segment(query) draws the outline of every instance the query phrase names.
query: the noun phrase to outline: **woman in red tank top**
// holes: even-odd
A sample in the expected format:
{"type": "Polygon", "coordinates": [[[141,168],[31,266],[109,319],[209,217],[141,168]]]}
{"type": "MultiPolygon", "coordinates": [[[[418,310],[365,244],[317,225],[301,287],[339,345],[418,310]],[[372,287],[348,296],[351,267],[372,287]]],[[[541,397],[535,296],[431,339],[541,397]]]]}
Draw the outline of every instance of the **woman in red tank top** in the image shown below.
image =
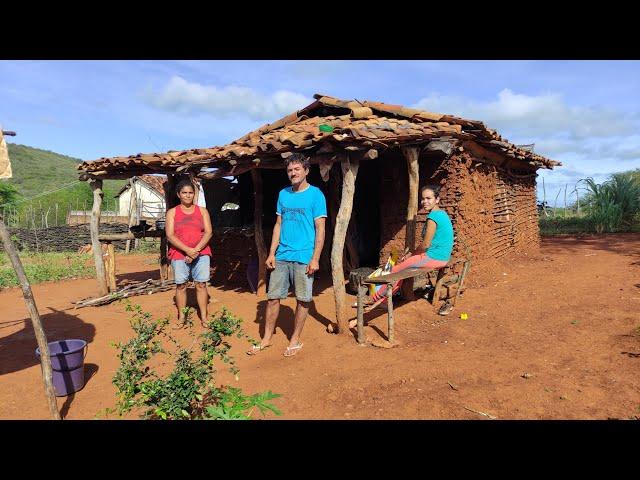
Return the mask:
{"type": "Polygon", "coordinates": [[[186,288],[187,282],[191,276],[195,284],[197,300],[201,324],[205,326],[208,316],[207,308],[208,302],[207,282],[209,281],[209,273],[211,249],[208,244],[212,236],[212,227],[210,217],[207,209],[194,204],[195,189],[190,180],[183,180],[178,183],[176,191],[181,203],[167,212],[166,219],[166,237],[170,244],[168,255],[173,267],[176,286],[176,292],[175,297],[178,310],[178,328],[185,326],[185,309],[187,301],[186,288]]]}

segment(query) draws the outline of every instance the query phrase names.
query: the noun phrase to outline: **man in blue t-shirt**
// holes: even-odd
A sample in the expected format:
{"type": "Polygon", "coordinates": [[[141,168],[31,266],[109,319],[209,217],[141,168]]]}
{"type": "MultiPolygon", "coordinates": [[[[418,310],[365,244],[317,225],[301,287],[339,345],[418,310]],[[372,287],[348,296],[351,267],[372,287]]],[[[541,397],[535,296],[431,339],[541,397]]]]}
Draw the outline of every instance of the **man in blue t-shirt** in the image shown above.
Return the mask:
{"type": "Polygon", "coordinates": [[[286,161],[286,168],[291,186],[280,191],[277,204],[277,219],[273,231],[270,253],[266,261],[267,268],[272,270],[269,283],[265,331],[260,344],[254,346],[247,354],[254,355],[270,345],[280,307],[280,300],[287,297],[290,285],[293,284],[297,302],[294,331],[284,355],[288,357],[297,354],[304,345],[299,341],[312,297],[312,289],[314,274],[319,268],[319,259],[323,247],[325,234],[326,204],[325,197],[320,189],[309,184],[306,179],[310,167],[308,159],[300,154],[292,154],[286,161]]]}

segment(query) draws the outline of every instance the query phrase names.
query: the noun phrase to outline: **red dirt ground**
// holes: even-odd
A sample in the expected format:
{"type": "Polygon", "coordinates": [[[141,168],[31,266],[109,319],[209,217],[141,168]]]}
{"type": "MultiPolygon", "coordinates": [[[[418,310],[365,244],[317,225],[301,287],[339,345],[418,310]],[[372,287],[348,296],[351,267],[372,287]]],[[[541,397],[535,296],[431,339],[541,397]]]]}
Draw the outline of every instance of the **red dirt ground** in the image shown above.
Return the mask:
{"type": "MultiPolygon", "coordinates": [[[[481,271],[472,269],[468,288],[450,317],[439,317],[424,299],[398,305],[395,311],[398,346],[393,348],[359,347],[353,335],[333,335],[324,331],[329,320],[334,318],[334,302],[331,288],[319,288],[315,312],[308,317],[303,336],[304,348],[293,358],[282,357],[292,327],[294,298],[284,301],[273,347],[252,358],[244,354],[247,346],[236,339],[231,353],[236,357],[241,379],[237,382],[226,372],[217,378],[251,393],[269,389],[283,395],[275,401],[287,419],[487,419],[471,409],[501,419],[640,419],[640,234],[617,235],[545,238],[539,254],[516,258],[505,258],[481,271]],[[462,312],[468,313],[468,320],[459,319],[462,312]]],[[[68,419],[92,419],[101,410],[115,405],[115,390],[110,381],[117,367],[116,351],[109,343],[128,339],[132,334],[123,304],[74,310],[70,302],[96,294],[95,280],[72,280],[33,286],[49,341],[67,338],[84,338],[91,344],[85,361],[87,381],[85,388],[74,395],[57,399],[62,415],[68,419]]],[[[39,366],[34,356],[36,342],[19,288],[0,291],[0,419],[45,419],[48,415],[39,366]]],[[[211,287],[213,310],[224,304],[243,319],[246,332],[258,339],[265,304],[249,293],[211,287]]],[[[152,256],[118,256],[119,279],[157,277],[152,256]]],[[[158,318],[173,313],[172,291],[133,299],[158,318]]],[[[382,344],[386,334],[386,312],[380,309],[368,314],[367,338],[382,344]]]]}

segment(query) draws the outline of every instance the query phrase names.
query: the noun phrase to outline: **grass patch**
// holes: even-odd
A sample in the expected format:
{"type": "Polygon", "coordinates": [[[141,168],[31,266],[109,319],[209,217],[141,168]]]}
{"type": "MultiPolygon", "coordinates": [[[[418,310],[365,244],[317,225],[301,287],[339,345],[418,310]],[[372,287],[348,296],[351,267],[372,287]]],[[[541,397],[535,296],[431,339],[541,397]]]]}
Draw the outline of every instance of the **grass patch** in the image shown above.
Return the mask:
{"type": "MultiPolygon", "coordinates": [[[[88,278],[93,277],[95,273],[91,258],[85,255],[69,252],[63,253],[21,253],[20,256],[26,275],[30,283],[34,284],[46,281],[55,281],[72,278],[88,278]]],[[[12,287],[18,285],[18,279],[11,263],[5,252],[0,252],[0,288],[12,287]]]]}
{"type": "MultiPolygon", "coordinates": [[[[540,217],[539,222],[540,233],[542,236],[563,235],[586,234],[594,234],[598,233],[596,223],[591,217],[585,216],[574,216],[563,217],[540,217]]],[[[626,227],[621,227],[615,230],[616,233],[629,232],[640,232],[640,222],[638,222],[626,227]]]]}
{"type": "Polygon", "coordinates": [[[589,217],[569,216],[571,217],[540,217],[539,223],[540,231],[540,235],[545,236],[567,234],[592,233],[596,233],[595,226],[589,217]]]}

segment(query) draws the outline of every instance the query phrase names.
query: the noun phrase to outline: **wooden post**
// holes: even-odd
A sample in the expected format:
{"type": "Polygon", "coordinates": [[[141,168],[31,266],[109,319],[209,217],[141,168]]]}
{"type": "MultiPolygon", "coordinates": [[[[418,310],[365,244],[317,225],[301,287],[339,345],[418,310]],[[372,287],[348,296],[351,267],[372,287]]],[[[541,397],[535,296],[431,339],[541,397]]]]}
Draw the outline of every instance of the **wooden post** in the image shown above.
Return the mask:
{"type": "MultiPolygon", "coordinates": [[[[405,250],[409,249],[412,253],[415,247],[416,219],[418,208],[419,170],[418,160],[419,150],[417,147],[402,147],[401,150],[407,161],[409,184],[409,195],[407,209],[407,220],[405,236],[405,250]]],[[[401,292],[402,298],[406,300],[412,300],[414,296],[413,293],[413,279],[405,279],[402,283],[401,292]]]]}
{"type": "MultiPolygon", "coordinates": [[[[166,221],[166,212],[178,203],[175,193],[176,182],[174,174],[167,174],[167,180],[164,186],[165,194],[165,223],[166,221]]],[[[166,280],[170,281],[174,279],[174,273],[167,256],[169,243],[165,236],[163,237],[164,243],[161,240],[161,262],[164,262],[166,275],[166,280]]]]}
{"type": "Polygon", "coordinates": [[[93,192],[93,204],[90,228],[91,238],[98,284],[99,295],[104,297],[108,292],[106,278],[104,261],[102,253],[101,244],[99,240],[99,225],[101,205],[103,196],[102,187],[103,180],[89,179],[90,186],[93,192]]]}
{"type": "Polygon", "coordinates": [[[167,253],[168,253],[168,244],[166,234],[161,237],[160,244],[160,254],[159,258],[160,268],[160,279],[163,283],[168,280],[168,276],[169,264],[167,253]]]}
{"type": "Polygon", "coordinates": [[[366,341],[364,333],[364,306],[363,304],[367,289],[366,285],[360,284],[358,285],[357,302],[357,340],[360,345],[365,344],[366,341]]]}
{"type": "Polygon", "coordinates": [[[106,265],[105,264],[106,271],[106,278],[108,287],[110,292],[113,292],[117,290],[116,286],[115,267],[115,250],[114,246],[112,242],[107,242],[107,246],[106,265]]]}
{"type": "MultiPolygon", "coordinates": [[[[128,182],[130,187],[129,202],[129,210],[128,208],[129,217],[128,226],[130,227],[136,225],[135,217],[135,213],[137,210],[137,197],[135,189],[135,183],[131,177],[128,182]]],[[[131,245],[131,240],[127,240],[125,250],[125,254],[129,254],[131,245]]],[[[135,240],[134,242],[134,249],[135,247],[135,240]]]]}
{"type": "Polygon", "coordinates": [[[258,257],[258,277],[257,294],[259,298],[264,298],[266,294],[266,265],[267,251],[264,239],[262,223],[263,201],[263,193],[261,173],[256,169],[252,169],[251,174],[253,183],[254,199],[254,236],[258,257]]]}
{"type": "Polygon", "coordinates": [[[47,339],[43,329],[39,314],[31,288],[18,255],[2,218],[0,218],[0,235],[5,251],[10,259],[22,288],[24,299],[31,318],[32,324],[38,345],[41,353],[40,357],[44,383],[45,391],[51,416],[56,421],[61,419],[57,406],[52,380],[52,370],[47,339]]]}
{"type": "Polygon", "coordinates": [[[355,187],[355,181],[357,176],[359,165],[359,160],[355,158],[351,160],[346,153],[341,163],[343,176],[343,182],[342,195],[339,210],[337,215],[331,253],[332,277],[334,290],[336,309],[336,313],[338,328],[338,333],[347,334],[349,330],[347,318],[345,314],[345,300],[346,294],[344,282],[343,258],[345,238],[352,210],[355,187]]]}
{"type": "Polygon", "coordinates": [[[386,295],[387,299],[388,315],[388,340],[391,345],[394,341],[394,330],[393,307],[393,303],[392,299],[393,293],[393,284],[387,284],[387,288],[386,295]]]}

